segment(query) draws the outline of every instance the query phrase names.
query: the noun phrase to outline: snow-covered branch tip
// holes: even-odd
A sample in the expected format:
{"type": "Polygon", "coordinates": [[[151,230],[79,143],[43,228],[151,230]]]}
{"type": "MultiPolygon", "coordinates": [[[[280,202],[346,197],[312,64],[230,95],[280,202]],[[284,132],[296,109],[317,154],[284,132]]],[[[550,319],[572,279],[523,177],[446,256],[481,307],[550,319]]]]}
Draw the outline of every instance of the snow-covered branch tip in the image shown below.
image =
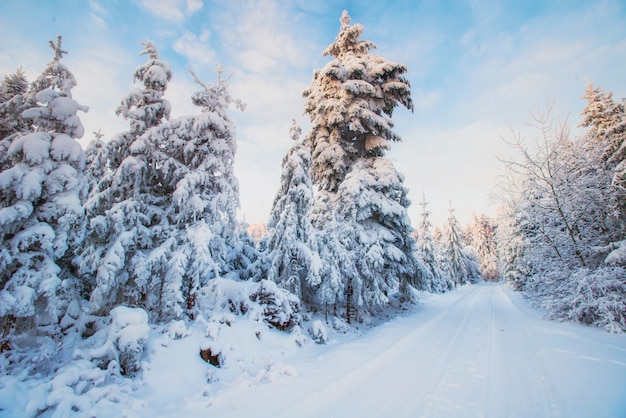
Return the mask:
{"type": "Polygon", "coordinates": [[[203,91],[194,93],[192,100],[194,104],[198,106],[212,111],[218,108],[226,108],[230,103],[234,103],[237,109],[244,111],[247,104],[239,99],[232,99],[228,90],[229,85],[228,82],[233,74],[224,79],[220,76],[223,72],[223,67],[220,63],[217,68],[217,84],[202,82],[192,69],[188,67],[188,70],[194,79],[194,81],[202,87],[203,91]]]}
{"type": "Polygon", "coordinates": [[[295,118],[292,118],[292,124],[290,128],[289,134],[290,138],[291,139],[296,142],[298,142],[302,133],[302,129],[301,128],[296,121],[295,118]]]}
{"type": "Polygon", "coordinates": [[[56,45],[53,41],[49,41],[50,48],[55,52],[53,61],[57,62],[61,60],[64,54],[68,54],[68,52],[62,49],[62,37],[61,35],[57,35],[56,45]]]}
{"type": "Polygon", "coordinates": [[[150,59],[157,60],[159,59],[158,51],[157,50],[153,43],[149,41],[143,41],[139,43],[146,48],[138,55],[148,55],[150,59]]]}

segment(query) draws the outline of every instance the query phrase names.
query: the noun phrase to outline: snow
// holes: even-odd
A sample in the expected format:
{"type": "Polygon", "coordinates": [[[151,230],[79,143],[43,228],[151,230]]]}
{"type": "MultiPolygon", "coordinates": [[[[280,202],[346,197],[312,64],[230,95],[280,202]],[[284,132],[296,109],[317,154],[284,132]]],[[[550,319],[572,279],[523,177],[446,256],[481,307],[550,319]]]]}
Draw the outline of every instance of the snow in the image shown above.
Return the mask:
{"type": "Polygon", "coordinates": [[[253,387],[232,387],[224,391],[205,412],[213,416],[248,417],[392,416],[396,417],[539,416],[585,417],[594,416],[625,416],[626,406],[623,390],[626,385],[626,338],[579,325],[558,323],[541,319],[539,312],[529,309],[525,301],[508,287],[499,284],[462,287],[459,291],[433,296],[423,309],[378,327],[362,337],[332,342],[327,346],[317,346],[300,356],[297,364],[298,376],[282,379],[269,385],[253,387]]]}
{"type": "MultiPolygon", "coordinates": [[[[502,283],[460,287],[457,291],[431,296],[416,309],[376,327],[351,328],[341,321],[329,324],[313,316],[289,332],[281,332],[254,318],[256,314],[234,315],[227,310],[192,322],[177,321],[132,333],[134,342],[145,341],[140,375],[132,379],[115,377],[115,361],[103,369],[94,366],[76,349],[72,363],[60,367],[53,379],[28,378],[24,375],[0,375],[0,416],[32,416],[45,410],[49,416],[139,417],[143,416],[314,417],[329,416],[392,417],[499,417],[503,416],[614,417],[626,415],[626,398],[622,395],[626,382],[626,335],[615,335],[594,327],[545,320],[517,293],[502,283]],[[221,368],[207,363],[198,355],[201,347],[210,347],[223,354],[221,368]],[[314,344],[315,336],[325,340],[325,344],[314,344]]],[[[147,313],[140,309],[119,307],[112,310],[113,324],[102,341],[104,350],[120,343],[121,331],[147,326],[147,313]]],[[[243,286],[222,282],[223,296],[234,299],[255,291],[253,282],[243,286]]]]}

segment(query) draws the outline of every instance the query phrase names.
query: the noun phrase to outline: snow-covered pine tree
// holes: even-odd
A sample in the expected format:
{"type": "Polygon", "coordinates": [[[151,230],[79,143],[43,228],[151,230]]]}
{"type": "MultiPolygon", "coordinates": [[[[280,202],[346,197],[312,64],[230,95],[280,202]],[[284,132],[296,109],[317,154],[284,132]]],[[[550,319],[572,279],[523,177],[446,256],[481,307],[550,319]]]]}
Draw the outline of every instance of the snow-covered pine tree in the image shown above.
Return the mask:
{"type": "Polygon", "coordinates": [[[441,293],[451,289],[454,285],[447,275],[442,271],[439,260],[437,256],[438,250],[435,246],[430,218],[431,213],[427,208],[428,203],[423,193],[420,205],[422,207],[421,220],[416,229],[417,235],[416,244],[417,242],[417,259],[421,261],[425,268],[425,280],[428,290],[432,292],[441,293]]]}
{"type": "Polygon", "coordinates": [[[581,126],[587,128],[587,139],[592,147],[598,147],[601,153],[600,162],[604,163],[601,169],[610,170],[611,183],[615,190],[610,190],[611,198],[609,205],[614,217],[618,218],[620,240],[624,240],[626,236],[626,124],[625,103],[620,104],[613,101],[611,92],[606,92],[598,87],[594,88],[592,84],[588,81],[584,98],[588,102],[582,112],[583,118],[581,126]]]}
{"type": "Polygon", "coordinates": [[[75,261],[81,273],[87,280],[87,289],[90,293],[90,308],[93,312],[106,313],[118,303],[151,308],[159,304],[162,274],[153,274],[154,266],[159,262],[148,258],[156,256],[151,251],[167,238],[167,219],[163,209],[165,194],[157,169],[160,165],[156,151],[157,146],[139,135],[158,125],[169,116],[170,108],[169,102],[162,97],[171,76],[169,64],[160,60],[154,45],[148,42],[142,44],[145,48],[141,55],[148,55],[148,61],[134,72],[134,80],[142,83],[144,88],[134,88],[122,101],[116,112],[130,121],[130,131],[115,135],[93,158],[89,171],[92,175],[104,175],[97,182],[85,206],[90,225],[82,251],[75,261]]]}
{"type": "Polygon", "coordinates": [[[22,116],[31,121],[37,132],[17,135],[8,149],[7,155],[12,165],[0,173],[0,322],[4,330],[19,332],[34,326],[53,334],[59,332],[59,321],[69,303],[78,297],[78,283],[72,275],[71,259],[74,249],[78,247],[83,237],[85,214],[83,206],[87,193],[87,183],[83,173],[85,166],[85,154],[77,140],[85,132],[76,111],[88,111],[87,107],[78,104],[71,96],[71,88],[77,84],[73,75],[62,62],[61,36],[56,43],[50,43],[54,51],[54,57],[37,81],[46,80],[45,87],[35,95],[37,106],[24,111],[22,116]]]}
{"type": "Polygon", "coordinates": [[[497,228],[494,220],[483,214],[478,216],[474,213],[469,225],[467,226],[465,236],[467,244],[473,247],[477,252],[480,258],[480,269],[483,280],[488,281],[499,281],[498,270],[497,243],[496,239],[497,233],[497,228]]]}
{"type": "MultiPolygon", "coordinates": [[[[158,162],[157,169],[159,200],[168,221],[160,232],[162,240],[149,257],[151,263],[161,263],[161,267],[155,268],[152,274],[160,273],[159,313],[164,319],[182,316],[184,311],[191,316],[195,315],[195,300],[198,290],[214,278],[226,275],[245,254],[233,254],[236,250],[246,251],[246,245],[237,243],[238,231],[236,212],[239,205],[238,181],[234,174],[234,159],[236,148],[235,126],[226,111],[231,104],[243,111],[246,105],[230,96],[227,78],[222,78],[223,67],[219,66],[217,83],[204,83],[192,72],[193,77],[201,89],[192,96],[193,103],[202,109],[199,115],[177,118],[148,131],[142,136],[143,142],[155,145],[154,160],[158,162]]],[[[241,238],[246,239],[245,233],[241,238]]]]}
{"type": "Polygon", "coordinates": [[[268,230],[268,249],[272,262],[269,272],[268,279],[274,281],[281,287],[290,291],[299,297],[302,302],[310,307],[314,302],[315,288],[319,283],[319,269],[320,261],[317,246],[315,230],[311,224],[308,216],[313,197],[313,190],[309,174],[311,159],[309,151],[299,140],[301,130],[294,120],[290,132],[290,136],[294,143],[288,150],[282,161],[282,171],[279,189],[275,197],[267,226],[268,230]]]}
{"type": "Polygon", "coordinates": [[[529,243],[527,238],[523,232],[520,220],[511,206],[504,203],[499,209],[497,226],[498,264],[498,273],[501,278],[518,290],[522,290],[526,282],[532,275],[532,266],[528,263],[529,259],[527,256],[529,243]]]}
{"type": "MultiPolygon", "coordinates": [[[[261,252],[257,247],[256,242],[248,230],[248,224],[244,222],[239,224],[237,234],[234,245],[230,250],[227,261],[230,274],[236,279],[243,280],[256,279],[261,280],[262,276],[257,276],[258,272],[258,263],[263,256],[261,252]]],[[[266,274],[263,278],[267,278],[266,274]]]]}
{"type": "Polygon", "coordinates": [[[403,185],[403,176],[398,173],[390,160],[380,157],[374,157],[357,160],[340,186],[334,203],[340,220],[347,225],[350,235],[344,243],[345,249],[353,260],[357,273],[347,290],[348,294],[354,288],[353,299],[346,301],[356,309],[374,309],[386,305],[389,301],[388,296],[398,290],[409,291],[404,286],[409,285],[421,290],[426,290],[426,284],[423,277],[423,266],[415,256],[415,241],[411,235],[412,230],[406,209],[411,204],[407,197],[408,191],[403,185]]]}
{"type": "Polygon", "coordinates": [[[30,121],[22,117],[22,113],[26,108],[25,102],[27,98],[28,82],[26,77],[22,69],[18,68],[15,73],[5,76],[0,87],[0,172],[8,167],[4,164],[8,162],[7,153],[9,147],[12,139],[19,133],[25,134],[29,129],[30,121]]]}
{"type": "Polygon", "coordinates": [[[324,68],[315,72],[311,86],[302,93],[306,99],[304,111],[311,117],[312,128],[303,141],[311,150],[313,162],[312,177],[314,184],[321,190],[336,192],[354,161],[361,157],[382,157],[390,142],[402,140],[392,129],[394,125],[390,118],[395,108],[400,104],[412,111],[413,106],[410,94],[410,85],[404,75],[408,70],[405,65],[389,61],[369,51],[376,46],[370,41],[359,39],[364,29],[360,24],[352,25],[348,14],[345,10],[340,19],[341,25],[340,32],[335,41],[322,54],[334,57],[324,68]]]}
{"type": "Polygon", "coordinates": [[[310,117],[313,127],[303,142],[311,151],[313,163],[311,173],[316,193],[311,213],[311,223],[319,230],[320,242],[320,255],[326,262],[325,253],[331,258],[319,289],[318,304],[345,303],[346,317],[350,318],[352,308],[372,310],[387,303],[391,290],[396,291],[399,285],[407,294],[411,284],[420,288],[424,286],[420,273],[421,265],[415,257],[410,225],[406,211],[409,204],[403,184],[403,178],[383,156],[390,143],[401,139],[393,130],[391,118],[394,108],[401,104],[412,111],[409,83],[403,75],[408,71],[405,65],[391,62],[369,51],[375,46],[372,42],[359,40],[364,28],[360,25],[351,25],[348,13],[343,11],[340,32],[335,41],[323,53],[335,58],[321,70],[315,72],[311,86],[303,94],[306,99],[305,111],[310,117]],[[344,295],[331,295],[332,291],[343,291],[344,295]]]}
{"type": "Polygon", "coordinates": [[[612,96],[612,92],[606,92],[602,89],[598,87],[594,88],[591,82],[587,82],[586,89],[583,98],[588,101],[582,112],[583,118],[580,126],[588,128],[588,134],[591,140],[596,142],[603,150],[603,158],[613,169],[622,161],[626,158],[626,120],[624,116],[624,105],[613,101],[612,96]]]}
{"type": "Polygon", "coordinates": [[[466,283],[478,283],[481,278],[478,256],[473,248],[466,245],[464,238],[462,229],[454,213],[454,209],[450,207],[448,219],[444,227],[443,238],[443,257],[445,261],[444,268],[448,273],[456,286],[462,285],[466,283]]]}

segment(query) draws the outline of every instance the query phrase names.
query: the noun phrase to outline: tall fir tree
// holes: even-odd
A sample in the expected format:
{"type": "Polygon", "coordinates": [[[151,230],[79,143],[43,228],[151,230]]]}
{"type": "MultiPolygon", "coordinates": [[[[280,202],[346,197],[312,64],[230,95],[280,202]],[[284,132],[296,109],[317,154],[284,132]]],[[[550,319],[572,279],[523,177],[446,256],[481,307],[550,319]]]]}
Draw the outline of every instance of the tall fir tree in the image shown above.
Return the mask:
{"type": "Polygon", "coordinates": [[[315,231],[308,217],[313,197],[313,190],[309,173],[311,165],[311,159],[309,151],[299,140],[301,131],[294,119],[290,132],[290,136],[294,143],[287,152],[282,161],[282,171],[279,189],[275,197],[267,226],[269,235],[267,244],[272,262],[269,272],[268,279],[297,295],[304,304],[311,306],[315,302],[314,290],[319,283],[319,268],[320,264],[315,231]]]}
{"type": "Polygon", "coordinates": [[[116,112],[130,121],[130,131],[116,135],[97,152],[90,150],[93,155],[89,173],[103,175],[91,192],[86,206],[90,227],[82,251],[75,261],[81,273],[87,280],[91,312],[106,313],[118,303],[151,308],[160,302],[153,289],[160,289],[162,277],[151,273],[156,261],[150,259],[152,250],[163,240],[169,239],[162,231],[167,229],[167,220],[163,207],[163,188],[159,177],[156,145],[141,137],[144,132],[157,126],[169,117],[170,105],[162,96],[172,75],[168,63],[161,61],[153,44],[145,41],[143,55],[147,55],[148,61],[134,72],[134,81],[139,81],[145,88],[133,88],[122,101],[116,112]]]}
{"type": "Polygon", "coordinates": [[[588,81],[583,98],[588,101],[582,112],[583,118],[581,126],[587,128],[587,135],[591,148],[598,148],[601,155],[598,162],[604,163],[601,169],[608,170],[611,180],[611,184],[615,190],[610,190],[611,198],[609,204],[614,217],[618,218],[621,240],[626,239],[626,124],[625,103],[616,103],[612,98],[612,92],[606,92],[599,87],[595,87],[588,81]]]}
{"type": "Polygon", "coordinates": [[[79,297],[80,285],[73,274],[71,262],[73,250],[79,246],[83,236],[85,215],[83,207],[87,192],[87,182],[84,176],[85,154],[77,140],[85,132],[76,112],[89,110],[72,99],[71,90],[76,84],[74,76],[60,60],[66,52],[62,50],[60,35],[56,43],[50,42],[55,55],[37,81],[46,80],[45,87],[38,90],[35,99],[38,105],[24,111],[22,116],[36,128],[36,132],[16,135],[6,152],[11,165],[0,173],[0,322],[5,331],[18,332],[34,327],[52,334],[60,332],[59,321],[68,305],[79,297]]]}
{"type": "Polygon", "coordinates": [[[479,215],[473,214],[469,225],[467,226],[465,236],[467,244],[473,247],[477,252],[480,258],[480,269],[483,280],[488,281],[499,281],[498,270],[497,239],[497,227],[495,221],[483,214],[479,215]]]}
{"type": "Polygon", "coordinates": [[[30,121],[22,117],[22,113],[26,108],[26,103],[28,87],[28,81],[22,69],[18,68],[15,73],[5,76],[0,87],[0,171],[7,169],[8,159],[7,155],[9,147],[13,138],[19,134],[25,134],[29,129],[30,121]]]}
{"type": "Polygon", "coordinates": [[[345,10],[340,18],[341,26],[338,37],[322,54],[335,58],[315,73],[311,85],[303,94],[306,100],[304,111],[310,116],[312,128],[305,138],[305,143],[311,150],[313,162],[312,177],[318,189],[336,192],[355,161],[360,158],[383,156],[390,142],[402,140],[393,130],[392,113],[399,104],[412,111],[413,107],[410,92],[410,84],[404,75],[408,70],[405,65],[389,61],[369,51],[375,48],[374,42],[359,39],[364,29],[360,24],[352,25],[348,14],[345,10]]]}
{"type": "Polygon", "coordinates": [[[148,143],[154,144],[160,199],[167,221],[161,233],[162,242],[152,253],[151,258],[156,264],[152,273],[160,276],[161,293],[158,310],[162,318],[180,317],[184,312],[193,317],[196,313],[195,299],[200,288],[207,285],[211,279],[233,273],[234,268],[240,269],[245,257],[254,257],[250,254],[234,254],[251,249],[243,242],[238,242],[239,238],[246,240],[245,234],[240,234],[236,217],[236,211],[239,205],[238,181],[234,174],[234,160],[236,149],[236,136],[234,124],[226,112],[231,104],[243,111],[246,105],[230,96],[228,78],[222,78],[223,69],[219,65],[217,83],[204,83],[192,72],[193,77],[201,89],[192,96],[192,102],[202,110],[198,115],[178,118],[146,132],[142,137],[148,143]]]}
{"type": "Polygon", "coordinates": [[[443,232],[443,254],[445,262],[444,268],[450,276],[453,282],[457,286],[469,283],[478,283],[481,278],[478,256],[473,248],[467,246],[465,242],[462,229],[454,213],[454,209],[451,206],[449,216],[443,232]]]}
{"type": "Polygon", "coordinates": [[[425,279],[427,290],[438,293],[442,293],[452,288],[453,284],[447,275],[442,271],[438,254],[438,249],[435,245],[430,217],[431,212],[427,209],[428,203],[424,195],[422,195],[422,200],[419,205],[422,207],[421,220],[416,229],[417,257],[422,263],[425,269],[425,279]]]}
{"type": "Polygon", "coordinates": [[[311,174],[316,193],[311,213],[311,221],[321,236],[330,236],[325,244],[329,249],[319,248],[323,258],[328,250],[329,264],[323,277],[333,283],[321,283],[318,302],[325,306],[329,303],[345,303],[346,316],[349,320],[353,310],[374,310],[388,303],[390,294],[400,288],[409,296],[411,285],[423,289],[422,266],[414,256],[415,243],[410,235],[411,229],[406,210],[410,203],[403,185],[403,177],[383,155],[391,142],[401,140],[393,130],[392,113],[399,104],[413,110],[409,83],[403,75],[408,71],[405,65],[392,62],[370,52],[375,46],[372,42],[359,40],[364,28],[360,25],[352,25],[348,14],[344,11],[340,20],[341,26],[339,36],[322,54],[334,57],[323,69],[315,72],[311,86],[303,94],[305,98],[305,112],[310,116],[312,128],[303,142],[311,150],[312,160],[311,174]],[[331,295],[330,289],[338,289],[341,285],[344,295],[331,295]]]}

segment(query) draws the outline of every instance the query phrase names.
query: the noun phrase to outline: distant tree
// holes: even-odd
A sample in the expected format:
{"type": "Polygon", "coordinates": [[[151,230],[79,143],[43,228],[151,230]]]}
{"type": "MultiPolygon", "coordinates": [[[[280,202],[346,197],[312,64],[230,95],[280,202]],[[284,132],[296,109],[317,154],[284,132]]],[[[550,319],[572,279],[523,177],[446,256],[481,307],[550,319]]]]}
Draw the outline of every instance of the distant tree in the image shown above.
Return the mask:
{"type": "Polygon", "coordinates": [[[626,139],[626,121],[624,117],[624,106],[613,101],[612,96],[612,92],[606,92],[602,89],[598,87],[594,88],[592,83],[588,82],[586,88],[585,95],[582,97],[588,101],[582,112],[583,118],[580,126],[588,128],[587,132],[589,139],[597,144],[602,150],[602,156],[609,166],[614,169],[626,158],[626,146],[624,146],[626,139]]]}
{"type": "Polygon", "coordinates": [[[497,235],[497,229],[495,221],[483,214],[479,216],[473,214],[470,223],[467,227],[465,236],[467,244],[473,247],[477,252],[480,258],[480,268],[483,280],[488,281],[498,281],[498,266],[497,243],[496,239],[497,235]]]}
{"type": "Polygon", "coordinates": [[[7,151],[9,166],[0,173],[0,320],[3,330],[19,332],[34,326],[50,334],[60,333],[59,321],[71,301],[78,299],[80,286],[73,274],[71,263],[73,250],[79,246],[83,236],[85,215],[83,207],[87,192],[87,183],[83,173],[85,165],[85,154],[76,139],[83,135],[84,129],[76,112],[89,110],[72,99],[71,88],[77,84],[73,75],[62,62],[61,36],[56,43],[51,43],[55,55],[38,80],[49,80],[35,96],[38,106],[24,111],[22,117],[31,121],[37,132],[15,135],[7,151]]]}
{"type": "Polygon", "coordinates": [[[421,261],[425,268],[425,279],[428,291],[439,293],[445,292],[453,287],[453,283],[442,270],[440,260],[438,256],[439,250],[436,248],[432,230],[432,224],[430,221],[430,212],[427,208],[428,202],[423,194],[420,204],[422,208],[421,221],[416,228],[417,258],[421,261]]]}
{"type": "Polygon", "coordinates": [[[309,151],[299,140],[301,130],[294,120],[290,132],[290,137],[294,142],[285,155],[282,162],[282,171],[279,188],[274,201],[267,226],[268,230],[268,248],[272,262],[268,278],[298,296],[302,302],[310,306],[314,301],[314,288],[319,282],[319,270],[320,262],[315,231],[309,220],[308,216],[313,196],[313,191],[309,172],[311,165],[311,159],[309,151]]]}
{"type": "Polygon", "coordinates": [[[588,82],[583,98],[588,101],[582,112],[583,118],[581,126],[587,128],[585,141],[590,151],[597,156],[593,157],[597,166],[604,171],[608,171],[614,190],[608,190],[610,200],[609,205],[611,210],[618,219],[622,239],[626,238],[626,119],[624,103],[620,104],[613,101],[611,92],[606,92],[588,82]]]}
{"type": "Polygon", "coordinates": [[[478,283],[481,279],[478,255],[472,247],[466,245],[461,227],[454,213],[453,208],[450,208],[450,213],[443,234],[443,247],[442,251],[445,262],[444,269],[450,276],[455,285],[462,285],[466,283],[478,283]]]}

